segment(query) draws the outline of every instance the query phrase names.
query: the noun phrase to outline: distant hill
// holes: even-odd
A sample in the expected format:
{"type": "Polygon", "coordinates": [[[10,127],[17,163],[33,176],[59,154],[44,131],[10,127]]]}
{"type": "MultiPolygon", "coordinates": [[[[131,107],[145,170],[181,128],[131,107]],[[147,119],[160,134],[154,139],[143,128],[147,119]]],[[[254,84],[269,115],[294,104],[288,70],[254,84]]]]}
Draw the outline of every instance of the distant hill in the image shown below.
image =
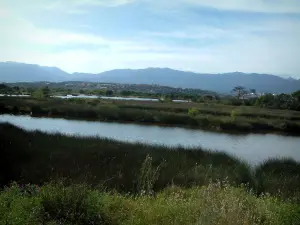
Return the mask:
{"type": "Polygon", "coordinates": [[[132,70],[133,69],[123,69],[113,70],[97,74],[77,73],[69,74],[56,67],[45,67],[37,65],[26,64],[20,63],[6,62],[4,63],[0,63],[0,82],[28,82],[47,81],[51,82],[66,81],[75,81],[98,82],[136,84],[155,84],[174,87],[189,88],[194,88],[219,92],[224,93],[229,93],[234,86],[244,86],[247,88],[255,89],[259,92],[285,93],[289,93],[300,89],[300,80],[289,78],[286,79],[278,76],[267,74],[261,74],[253,73],[249,74],[237,72],[218,74],[206,74],[180,71],[167,68],[152,68],[132,70]]]}
{"type": "Polygon", "coordinates": [[[132,70],[128,69],[113,70],[97,74],[84,74],[76,73],[74,74],[75,80],[81,80],[93,82],[131,83],[140,84],[156,84],[175,87],[192,88],[197,88],[205,90],[209,90],[218,92],[227,93],[231,91],[234,86],[246,86],[244,87],[255,89],[259,92],[265,92],[280,93],[285,92],[289,93],[300,89],[300,81],[291,78],[287,79],[278,76],[266,74],[259,74],[255,73],[249,74],[238,72],[219,74],[205,74],[181,71],[164,68],[149,68],[147,69],[132,70]]]}
{"type": "Polygon", "coordinates": [[[32,64],[28,64],[11,62],[0,62],[0,82],[12,83],[15,82],[28,82],[49,81],[54,82],[63,81],[67,78],[69,74],[58,68],[54,67],[46,67],[32,64]]]}

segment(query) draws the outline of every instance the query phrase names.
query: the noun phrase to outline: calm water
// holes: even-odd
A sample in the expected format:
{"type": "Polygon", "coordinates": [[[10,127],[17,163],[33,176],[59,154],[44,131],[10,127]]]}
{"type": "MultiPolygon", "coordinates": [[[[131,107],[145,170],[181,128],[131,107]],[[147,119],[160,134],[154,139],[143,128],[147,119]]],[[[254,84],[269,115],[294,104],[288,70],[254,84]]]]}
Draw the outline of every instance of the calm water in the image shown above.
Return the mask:
{"type": "MultiPolygon", "coordinates": [[[[71,99],[76,98],[93,99],[99,99],[97,98],[103,99],[120,100],[126,100],[143,101],[153,101],[158,102],[159,100],[160,99],[150,98],[146,98],[128,97],[109,97],[105,96],[89,95],[79,95],[75,96],[71,95],[68,95],[64,96],[50,96],[54,98],[71,99]]],[[[6,96],[13,97],[30,97],[30,95],[8,95],[0,94],[0,97],[6,96]]],[[[191,102],[187,100],[171,100],[174,102],[180,103],[187,102],[191,102]]]]}
{"type": "Polygon", "coordinates": [[[119,97],[109,97],[105,96],[89,95],[79,95],[75,96],[71,95],[68,95],[64,96],[51,96],[53,97],[67,99],[74,98],[78,98],[95,99],[99,98],[102,99],[121,100],[128,100],[145,101],[158,101],[158,99],[146,98],[141,98],[119,97]]]}
{"type": "Polygon", "coordinates": [[[10,95],[0,94],[0,97],[8,96],[9,97],[30,97],[30,95],[10,95]]]}
{"type": "MultiPolygon", "coordinates": [[[[157,102],[160,100],[153,98],[146,98],[128,97],[109,97],[105,96],[89,95],[80,95],[76,96],[70,95],[66,95],[68,96],[51,96],[53,97],[67,99],[74,98],[78,98],[95,99],[99,98],[102,99],[120,100],[126,100],[143,101],[153,101],[157,102]]],[[[173,102],[188,102],[190,101],[184,100],[173,100],[173,102]]]]}
{"type": "Polygon", "coordinates": [[[115,139],[120,141],[137,142],[152,144],[160,144],[169,146],[200,147],[207,149],[220,151],[221,150],[238,157],[253,165],[258,164],[269,158],[280,157],[287,157],[300,161],[300,137],[285,136],[270,134],[260,134],[238,135],[224,134],[198,130],[194,130],[182,128],[176,128],[117,123],[95,122],[46,118],[34,118],[27,116],[0,115],[0,122],[8,122],[28,130],[38,130],[48,132],[56,132],[69,135],[90,136],[97,136],[115,139]]]}

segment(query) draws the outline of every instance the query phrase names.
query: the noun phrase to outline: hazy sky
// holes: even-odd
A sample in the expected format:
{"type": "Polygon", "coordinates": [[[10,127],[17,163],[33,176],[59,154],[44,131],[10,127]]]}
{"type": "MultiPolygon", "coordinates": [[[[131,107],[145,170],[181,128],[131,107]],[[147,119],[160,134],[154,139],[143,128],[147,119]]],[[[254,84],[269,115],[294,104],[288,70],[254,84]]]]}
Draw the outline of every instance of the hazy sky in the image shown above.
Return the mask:
{"type": "Polygon", "coordinates": [[[229,72],[233,71],[275,73],[287,76],[291,75],[300,78],[300,0],[0,0],[0,61],[14,61],[60,67],[69,72],[100,72],[112,69],[125,68],[167,67],[198,72],[229,72]]]}

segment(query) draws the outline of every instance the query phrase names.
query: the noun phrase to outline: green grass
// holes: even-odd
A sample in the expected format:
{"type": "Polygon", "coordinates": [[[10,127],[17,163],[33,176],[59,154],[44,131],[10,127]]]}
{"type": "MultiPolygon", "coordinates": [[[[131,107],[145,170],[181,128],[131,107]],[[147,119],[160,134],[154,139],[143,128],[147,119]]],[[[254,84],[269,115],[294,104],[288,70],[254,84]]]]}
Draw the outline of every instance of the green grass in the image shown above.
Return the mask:
{"type": "Polygon", "coordinates": [[[74,224],[83,225],[87,224],[112,225],[145,225],[143,224],[164,225],[168,224],[181,225],[199,224],[204,225],[230,225],[295,225],[299,224],[300,218],[300,206],[292,203],[280,201],[279,199],[264,195],[257,197],[241,187],[238,188],[223,184],[218,183],[205,186],[186,189],[173,186],[168,188],[154,196],[144,195],[124,195],[93,188],[83,184],[66,186],[61,183],[52,183],[41,186],[42,187],[32,186],[20,187],[14,184],[0,193],[0,224],[13,225],[22,224],[29,224],[33,225],[44,224],[74,224]]]}

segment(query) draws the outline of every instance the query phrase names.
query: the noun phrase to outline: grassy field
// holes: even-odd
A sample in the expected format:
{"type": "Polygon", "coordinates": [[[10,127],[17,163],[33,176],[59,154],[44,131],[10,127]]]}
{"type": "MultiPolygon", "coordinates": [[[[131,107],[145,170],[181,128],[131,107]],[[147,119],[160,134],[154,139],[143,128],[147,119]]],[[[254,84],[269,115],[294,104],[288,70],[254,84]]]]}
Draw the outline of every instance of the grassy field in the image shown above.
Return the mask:
{"type": "Polygon", "coordinates": [[[243,188],[237,188],[224,184],[210,184],[206,186],[186,189],[173,186],[168,188],[154,196],[141,194],[136,196],[128,195],[123,195],[113,192],[108,192],[101,189],[95,189],[85,185],[74,185],[66,186],[61,183],[51,183],[40,187],[31,185],[20,187],[15,184],[8,188],[0,192],[0,224],[9,224],[7,225],[24,224],[37,225],[42,224],[51,225],[68,224],[89,225],[87,224],[110,225],[164,225],[168,224],[179,225],[201,224],[202,225],[298,225],[300,220],[300,206],[289,202],[285,202],[281,201],[276,198],[264,195],[258,197],[248,192],[243,188]]]}
{"type": "Polygon", "coordinates": [[[247,225],[258,224],[299,224],[300,218],[300,164],[292,160],[284,159],[270,160],[251,170],[245,163],[226,154],[194,149],[171,148],[138,144],[123,143],[111,140],[96,138],[85,138],[71,137],[55,134],[50,135],[39,132],[28,132],[8,124],[0,124],[0,181],[2,186],[8,186],[0,191],[0,224],[46,224],[50,225],[67,224],[199,224],[243,224],[247,225]]]}
{"type": "Polygon", "coordinates": [[[220,131],[261,132],[288,132],[296,135],[300,134],[300,112],[289,110],[272,110],[259,108],[251,106],[234,106],[211,103],[196,103],[148,102],[126,101],[91,99],[71,99],[67,100],[57,99],[12,98],[10,97],[0,97],[0,113],[27,114],[31,113],[35,116],[44,116],[72,118],[106,121],[119,121],[143,123],[163,125],[183,126],[220,131]]]}

